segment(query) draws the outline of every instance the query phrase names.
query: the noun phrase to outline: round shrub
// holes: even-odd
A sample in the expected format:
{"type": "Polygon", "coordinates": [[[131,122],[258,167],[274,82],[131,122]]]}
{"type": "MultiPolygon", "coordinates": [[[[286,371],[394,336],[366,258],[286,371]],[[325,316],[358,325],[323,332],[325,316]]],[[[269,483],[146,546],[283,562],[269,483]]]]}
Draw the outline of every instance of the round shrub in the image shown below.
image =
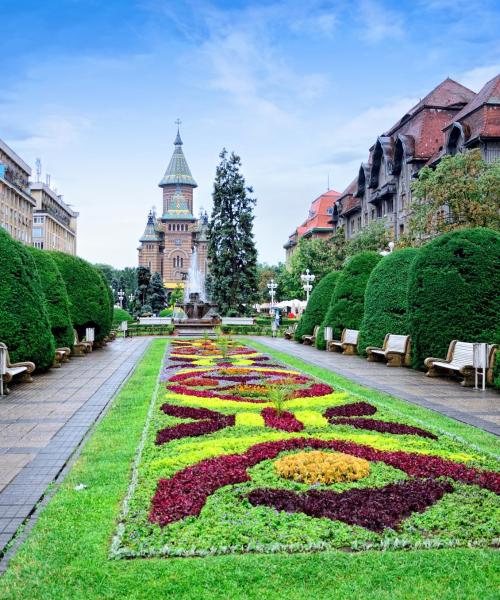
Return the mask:
{"type": "Polygon", "coordinates": [[[162,317],[169,317],[173,316],[173,308],[169,307],[170,308],[166,308],[160,311],[159,316],[162,317]]]}
{"type": "Polygon", "coordinates": [[[418,252],[416,248],[406,248],[394,252],[383,258],[372,271],[368,280],[365,293],[364,314],[360,329],[358,352],[364,353],[367,346],[381,347],[387,333],[409,335],[407,290],[409,269],[418,252]]]}
{"type": "Polygon", "coordinates": [[[65,254],[61,252],[51,251],[50,254],[55,261],[65,282],[69,298],[70,310],[73,326],[77,331],[80,338],[84,336],[86,327],[95,327],[95,338],[97,342],[102,341],[109,333],[111,326],[111,317],[112,303],[110,299],[110,291],[103,277],[98,270],[86,261],[78,257],[65,254]]]}
{"type": "Polygon", "coordinates": [[[364,298],[367,282],[373,269],[382,258],[378,253],[371,251],[366,251],[355,255],[349,260],[339,276],[327,314],[322,324],[322,328],[327,326],[332,327],[334,339],[340,339],[343,328],[359,329],[362,321],[364,310],[364,298]]]}
{"type": "Polygon", "coordinates": [[[422,368],[426,356],[446,357],[449,344],[454,339],[467,342],[499,342],[500,335],[500,233],[484,228],[478,228],[451,232],[436,238],[420,250],[410,268],[408,290],[409,325],[412,338],[414,368],[422,368]]]}
{"type": "Polygon", "coordinates": [[[46,370],[53,364],[55,345],[45,304],[45,300],[39,275],[33,258],[26,248],[12,239],[6,231],[0,227],[0,341],[7,345],[11,362],[30,361],[35,363],[38,370],[46,370]]]}
{"type": "Polygon", "coordinates": [[[301,342],[303,335],[310,335],[314,332],[314,327],[321,324],[324,318],[334,290],[339,273],[335,271],[324,276],[317,284],[314,288],[311,294],[306,308],[298,324],[295,334],[295,340],[301,342]]]}
{"type": "Polygon", "coordinates": [[[73,328],[70,311],[68,295],[64,281],[56,264],[48,252],[31,247],[26,248],[31,254],[35,262],[40,278],[42,289],[45,297],[47,313],[55,341],[57,347],[72,347],[74,342],[73,328]]]}
{"type": "Polygon", "coordinates": [[[114,307],[113,312],[113,324],[119,324],[124,321],[131,322],[135,321],[134,320],[133,316],[125,310],[123,309],[118,307],[114,307]]]}

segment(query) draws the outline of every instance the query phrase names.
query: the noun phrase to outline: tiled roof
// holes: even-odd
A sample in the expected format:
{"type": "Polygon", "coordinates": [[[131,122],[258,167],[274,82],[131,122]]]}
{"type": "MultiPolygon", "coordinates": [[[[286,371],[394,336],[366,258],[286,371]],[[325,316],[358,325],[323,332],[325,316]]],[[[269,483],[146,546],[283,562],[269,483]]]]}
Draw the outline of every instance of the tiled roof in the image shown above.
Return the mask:
{"type": "Polygon", "coordinates": [[[498,75],[484,85],[483,87],[471,102],[462,109],[444,129],[449,129],[453,122],[459,122],[467,128],[468,132],[468,142],[480,136],[487,137],[500,137],[500,75],[498,75]]]}
{"type": "Polygon", "coordinates": [[[344,216],[351,212],[353,212],[361,209],[361,201],[358,197],[351,195],[345,195],[342,201],[342,210],[341,215],[344,216]]]}
{"type": "Polygon", "coordinates": [[[327,211],[333,206],[340,196],[339,192],[333,190],[329,190],[314,200],[311,204],[308,217],[297,230],[299,238],[314,229],[331,229],[331,225],[329,223],[331,216],[327,211]]]}
{"type": "Polygon", "coordinates": [[[160,188],[168,185],[178,185],[180,184],[198,187],[191,173],[182,149],[182,141],[178,130],[174,143],[175,149],[165,173],[159,184],[160,188]]]}
{"type": "Polygon", "coordinates": [[[149,212],[147,223],[143,236],[138,240],[141,242],[157,242],[161,241],[161,234],[157,231],[155,223],[155,216],[153,212],[149,212]]]}

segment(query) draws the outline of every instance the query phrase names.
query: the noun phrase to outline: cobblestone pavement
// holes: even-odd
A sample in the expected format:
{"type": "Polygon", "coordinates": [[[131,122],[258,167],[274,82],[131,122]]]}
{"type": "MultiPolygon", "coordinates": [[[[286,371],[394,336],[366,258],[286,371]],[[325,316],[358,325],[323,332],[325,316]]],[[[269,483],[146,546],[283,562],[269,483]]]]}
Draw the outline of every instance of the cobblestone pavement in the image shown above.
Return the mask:
{"type": "Polygon", "coordinates": [[[120,386],[131,372],[149,344],[150,338],[129,338],[118,340],[83,357],[74,357],[60,368],[34,377],[33,383],[15,384],[11,386],[11,395],[0,397],[0,555],[19,527],[33,511],[49,485],[59,474],[92,425],[106,408],[120,386]]]}
{"type": "Polygon", "coordinates": [[[461,386],[455,381],[444,378],[427,378],[424,373],[408,368],[387,368],[385,364],[368,362],[365,358],[357,356],[346,356],[339,353],[327,352],[280,338],[252,337],[249,338],[275,349],[284,352],[320,367],[325,368],[361,384],[384,392],[443,414],[447,416],[482,429],[496,435],[500,435],[500,394],[491,388],[483,392],[461,386]]]}

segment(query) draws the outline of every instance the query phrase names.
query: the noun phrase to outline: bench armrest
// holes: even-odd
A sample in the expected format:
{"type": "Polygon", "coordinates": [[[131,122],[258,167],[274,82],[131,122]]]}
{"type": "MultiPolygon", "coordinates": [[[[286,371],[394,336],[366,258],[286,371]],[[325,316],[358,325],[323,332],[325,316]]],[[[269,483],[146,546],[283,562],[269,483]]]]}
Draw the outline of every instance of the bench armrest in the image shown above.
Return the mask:
{"type": "Polygon", "coordinates": [[[372,351],[376,350],[380,351],[384,351],[384,352],[386,351],[382,348],[370,346],[368,348],[367,346],[365,350],[367,354],[372,351]]]}
{"type": "Polygon", "coordinates": [[[424,365],[428,368],[432,366],[434,362],[445,362],[443,363],[450,362],[446,359],[434,357],[429,357],[424,360],[424,365]]]}
{"type": "Polygon", "coordinates": [[[26,361],[22,362],[19,362],[7,365],[7,368],[26,367],[28,373],[32,373],[35,369],[36,367],[35,363],[34,363],[30,361],[26,361]]]}

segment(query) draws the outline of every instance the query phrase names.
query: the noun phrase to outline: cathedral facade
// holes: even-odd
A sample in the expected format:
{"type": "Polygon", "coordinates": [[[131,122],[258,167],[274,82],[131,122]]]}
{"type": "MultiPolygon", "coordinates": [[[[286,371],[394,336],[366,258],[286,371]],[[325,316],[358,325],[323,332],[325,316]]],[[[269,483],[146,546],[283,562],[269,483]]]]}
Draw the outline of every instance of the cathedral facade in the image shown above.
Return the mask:
{"type": "Polygon", "coordinates": [[[138,256],[138,266],[148,267],[152,273],[159,272],[167,290],[171,291],[179,286],[184,287],[191,265],[195,248],[200,273],[205,277],[207,266],[207,236],[208,218],[206,212],[197,218],[194,216],[193,203],[193,192],[197,185],[192,175],[182,149],[183,143],[178,129],[174,145],[174,151],[165,173],[159,185],[163,192],[161,216],[157,216],[153,209],[149,213],[145,230],[139,241],[138,256]]]}

